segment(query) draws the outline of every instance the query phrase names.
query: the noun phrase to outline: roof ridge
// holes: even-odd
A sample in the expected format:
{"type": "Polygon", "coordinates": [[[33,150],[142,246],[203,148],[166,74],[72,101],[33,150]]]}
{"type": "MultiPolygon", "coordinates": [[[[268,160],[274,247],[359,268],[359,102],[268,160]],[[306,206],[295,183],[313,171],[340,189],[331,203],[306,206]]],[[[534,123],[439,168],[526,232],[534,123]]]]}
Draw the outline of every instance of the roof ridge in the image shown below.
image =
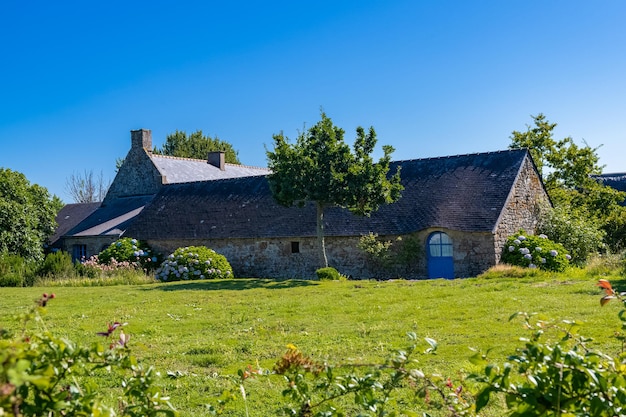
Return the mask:
{"type": "Polygon", "coordinates": [[[152,156],[159,157],[169,159],[180,160],[198,162],[203,162],[207,163],[207,159],[202,159],[190,158],[173,156],[169,155],[157,154],[151,153],[151,158],[152,156]]]}
{"type": "Polygon", "coordinates": [[[163,189],[170,187],[174,188],[176,186],[193,184],[197,185],[210,184],[222,182],[233,181],[249,180],[251,179],[266,178],[266,175],[247,175],[243,176],[220,178],[212,179],[194,180],[172,183],[164,184],[163,189]]]}
{"type": "Polygon", "coordinates": [[[626,176],[626,172],[612,172],[614,173],[610,173],[594,174],[590,176],[594,177],[619,177],[626,176]]]}
{"type": "Polygon", "coordinates": [[[402,162],[419,161],[434,160],[438,160],[454,158],[471,156],[486,155],[504,153],[516,151],[526,151],[526,148],[520,148],[516,149],[509,149],[493,151],[469,153],[434,157],[416,158],[404,160],[396,160],[391,162],[402,162]]]}
{"type": "MultiPolygon", "coordinates": [[[[190,158],[173,156],[169,155],[157,154],[151,153],[149,157],[159,157],[169,159],[187,161],[194,162],[207,163],[209,162],[205,159],[190,158]]],[[[235,164],[226,162],[225,165],[236,167],[248,168],[268,170],[269,172],[269,168],[240,164],[235,164]]]]}
{"type": "Polygon", "coordinates": [[[269,171],[270,169],[266,167],[261,167],[248,165],[238,164],[229,163],[225,163],[225,165],[240,167],[247,168],[260,169],[269,171]]]}

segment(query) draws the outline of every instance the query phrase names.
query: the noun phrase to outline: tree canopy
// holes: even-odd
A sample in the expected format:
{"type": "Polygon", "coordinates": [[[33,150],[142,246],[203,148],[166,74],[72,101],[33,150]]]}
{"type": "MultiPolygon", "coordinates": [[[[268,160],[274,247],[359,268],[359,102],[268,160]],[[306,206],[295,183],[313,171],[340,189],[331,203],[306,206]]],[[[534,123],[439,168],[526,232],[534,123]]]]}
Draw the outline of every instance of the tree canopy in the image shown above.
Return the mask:
{"type": "Polygon", "coordinates": [[[225,162],[235,164],[240,164],[238,157],[238,153],[231,144],[216,137],[212,138],[203,134],[201,130],[197,131],[188,136],[185,131],[177,131],[168,135],[164,144],[161,148],[154,147],[153,153],[157,154],[188,158],[201,159],[206,159],[209,152],[221,151],[225,151],[225,162]]]}
{"type": "Polygon", "coordinates": [[[548,191],[559,189],[574,190],[581,190],[597,184],[590,176],[601,174],[602,168],[599,164],[599,158],[597,154],[597,148],[591,148],[586,143],[582,147],[577,145],[571,137],[556,140],[553,136],[553,131],[557,124],[549,122],[543,114],[532,116],[535,127],[528,126],[525,132],[512,131],[510,148],[514,149],[523,148],[529,149],[548,191]]]}
{"type": "Polygon", "coordinates": [[[55,219],[58,210],[62,207],[62,202],[56,196],[51,197],[47,189],[36,184],[31,184],[22,173],[16,172],[9,169],[0,168],[0,251],[20,256],[29,260],[40,260],[43,256],[43,246],[46,241],[53,233],[57,225],[55,219]]]}
{"type": "MultiPolygon", "coordinates": [[[[560,208],[562,213],[567,213],[578,221],[585,218],[588,223],[606,232],[605,243],[610,243],[610,247],[623,247],[616,235],[626,235],[626,229],[618,230],[615,225],[620,223],[620,219],[626,218],[626,210],[619,204],[625,200],[626,194],[601,184],[594,176],[602,173],[602,167],[599,163],[597,148],[592,148],[585,143],[581,146],[577,145],[570,136],[559,140],[554,138],[553,131],[557,124],[549,122],[543,114],[532,116],[535,126],[527,126],[526,132],[512,131],[510,149],[528,148],[543,180],[547,191],[555,207],[560,208]]],[[[626,223],[622,220],[621,225],[626,223]]]]}
{"type": "Polygon", "coordinates": [[[317,209],[317,233],[320,250],[320,258],[323,266],[328,266],[325,250],[324,237],[324,209],[335,206],[343,207],[358,215],[368,215],[379,208],[382,204],[395,202],[399,199],[402,189],[399,170],[388,178],[390,158],[394,149],[389,144],[382,147],[384,154],[378,162],[374,162],[371,155],[377,142],[375,130],[371,126],[367,134],[361,126],[356,129],[356,137],[352,150],[344,141],[344,130],[334,125],[331,119],[322,111],[320,121],[308,130],[300,134],[294,144],[289,143],[289,139],[281,133],[273,136],[274,149],[267,152],[268,164],[272,173],[267,177],[275,200],[280,204],[286,206],[296,205],[301,207],[308,202],[314,202],[317,209]]]}

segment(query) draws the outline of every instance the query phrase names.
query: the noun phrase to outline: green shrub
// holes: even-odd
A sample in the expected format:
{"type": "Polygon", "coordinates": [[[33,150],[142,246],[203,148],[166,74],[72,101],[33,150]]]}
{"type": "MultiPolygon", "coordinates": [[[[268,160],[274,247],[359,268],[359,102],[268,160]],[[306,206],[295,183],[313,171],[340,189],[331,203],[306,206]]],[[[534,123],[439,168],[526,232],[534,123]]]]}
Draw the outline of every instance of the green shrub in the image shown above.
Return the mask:
{"type": "Polygon", "coordinates": [[[13,287],[32,286],[34,279],[33,262],[27,262],[23,257],[5,252],[0,252],[0,287],[13,287]]]}
{"type": "Polygon", "coordinates": [[[563,208],[554,208],[544,214],[538,227],[538,232],[549,236],[552,240],[560,243],[566,248],[571,257],[571,263],[578,266],[583,266],[589,257],[603,247],[603,242],[604,232],[591,220],[589,216],[579,212],[570,210],[563,208]]]}
{"type": "Polygon", "coordinates": [[[413,235],[398,237],[392,242],[391,240],[380,240],[377,234],[371,232],[366,235],[361,236],[357,245],[358,248],[365,253],[368,261],[376,271],[377,276],[381,278],[389,278],[396,277],[409,273],[416,268],[422,249],[422,245],[419,239],[413,235]]]}
{"type": "Polygon", "coordinates": [[[563,245],[553,242],[544,235],[528,235],[521,231],[515,236],[508,237],[502,254],[501,261],[508,264],[513,265],[532,268],[538,268],[549,271],[562,272],[569,264],[570,255],[566,251],[563,245]]]}
{"type": "Polygon", "coordinates": [[[4,274],[0,275],[0,287],[20,287],[24,286],[24,280],[21,275],[17,273],[11,272],[12,273],[4,274]]]}
{"type": "Polygon", "coordinates": [[[369,234],[360,236],[357,247],[365,253],[369,261],[373,263],[377,268],[384,269],[388,268],[391,264],[393,260],[390,249],[393,243],[390,240],[384,241],[379,240],[377,234],[370,232],[369,234]]]}
{"type": "Polygon", "coordinates": [[[210,279],[233,278],[232,267],[224,256],[204,246],[192,246],[190,247],[179,248],[167,257],[156,271],[156,279],[163,281],[172,281],[196,279],[210,279]]]}
{"type": "Polygon", "coordinates": [[[318,280],[323,281],[339,280],[341,279],[341,275],[335,268],[331,267],[324,267],[317,270],[316,269],[316,273],[318,280]]]}
{"type": "Polygon", "coordinates": [[[108,265],[115,262],[120,263],[128,262],[146,270],[154,270],[159,264],[159,260],[157,255],[153,253],[149,246],[145,243],[132,238],[126,237],[113,242],[109,247],[98,254],[98,261],[99,263],[108,265]]]}
{"type": "Polygon", "coordinates": [[[47,254],[38,272],[40,276],[64,278],[72,277],[76,274],[76,270],[70,254],[62,251],[58,251],[47,254]]]}
{"type": "Polygon", "coordinates": [[[622,207],[619,211],[614,212],[607,218],[602,226],[602,230],[605,232],[604,241],[608,248],[610,250],[617,253],[626,249],[626,207],[622,207]]]}

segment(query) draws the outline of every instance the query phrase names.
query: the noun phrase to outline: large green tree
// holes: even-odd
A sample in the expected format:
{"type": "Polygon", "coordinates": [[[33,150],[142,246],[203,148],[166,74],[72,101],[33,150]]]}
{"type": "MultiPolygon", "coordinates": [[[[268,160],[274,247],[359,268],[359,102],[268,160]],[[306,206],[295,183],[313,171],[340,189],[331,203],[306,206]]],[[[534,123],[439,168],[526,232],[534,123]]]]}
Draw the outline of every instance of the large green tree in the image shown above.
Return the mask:
{"type": "Polygon", "coordinates": [[[402,189],[399,170],[389,177],[388,174],[391,155],[394,149],[389,144],[382,147],[384,154],[378,162],[374,162],[371,155],[377,142],[375,130],[371,127],[367,133],[361,126],[356,129],[356,137],[352,150],[344,141],[344,130],[334,125],[331,119],[322,111],[320,121],[308,130],[301,133],[293,144],[281,133],[273,136],[274,149],[267,152],[268,164],[272,173],[267,177],[275,200],[280,204],[288,207],[296,205],[301,207],[308,202],[313,202],[317,210],[317,234],[319,245],[321,265],[328,266],[324,238],[324,212],[327,207],[337,206],[349,209],[353,213],[359,215],[368,215],[379,208],[382,204],[394,202],[399,199],[402,189]]]}
{"type": "Polygon", "coordinates": [[[20,256],[28,260],[40,260],[43,256],[43,246],[46,241],[53,233],[56,227],[55,217],[62,204],[58,197],[51,197],[47,189],[36,184],[31,184],[22,173],[16,172],[9,169],[0,168],[0,251],[20,256]]]}
{"type": "Polygon", "coordinates": [[[608,233],[604,242],[616,247],[620,244],[618,235],[626,233],[618,227],[620,219],[626,216],[624,209],[620,204],[625,198],[626,194],[601,184],[593,176],[602,173],[602,167],[599,163],[597,148],[592,148],[585,143],[581,146],[577,145],[571,137],[555,140],[553,131],[557,124],[549,122],[543,114],[532,116],[534,126],[527,126],[526,131],[512,131],[510,149],[528,148],[536,164],[553,204],[579,221],[586,218],[588,223],[608,233]]]}
{"type": "Polygon", "coordinates": [[[561,190],[574,191],[581,191],[598,184],[590,176],[602,173],[596,148],[592,148],[587,145],[578,146],[570,136],[559,140],[554,138],[553,131],[557,124],[549,122],[543,114],[532,116],[535,126],[527,126],[526,132],[512,131],[510,148],[515,149],[528,147],[551,197],[560,197],[554,193],[561,190]]]}
{"type": "Polygon", "coordinates": [[[201,159],[206,159],[209,152],[221,151],[225,151],[225,162],[235,164],[240,164],[238,157],[238,153],[231,144],[216,137],[212,138],[203,134],[201,129],[187,136],[185,131],[177,131],[167,136],[164,145],[160,148],[155,147],[152,153],[179,157],[201,159]]]}

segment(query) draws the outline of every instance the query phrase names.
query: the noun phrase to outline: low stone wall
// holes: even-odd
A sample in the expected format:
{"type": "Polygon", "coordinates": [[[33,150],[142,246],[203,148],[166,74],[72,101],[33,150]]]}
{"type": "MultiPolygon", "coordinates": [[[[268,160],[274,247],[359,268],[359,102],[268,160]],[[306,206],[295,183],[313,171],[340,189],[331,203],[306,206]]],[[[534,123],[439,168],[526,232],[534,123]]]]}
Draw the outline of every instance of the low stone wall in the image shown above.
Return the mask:
{"type": "MultiPolygon", "coordinates": [[[[294,239],[226,239],[222,240],[184,239],[160,240],[147,242],[152,248],[165,255],[180,247],[201,245],[206,246],[227,257],[237,277],[314,279],[315,271],[321,264],[316,237],[294,239]],[[297,242],[298,252],[292,254],[293,242],[297,242]]],[[[493,249],[493,236],[489,233],[467,233],[432,228],[415,235],[420,243],[420,250],[407,265],[396,265],[391,271],[381,271],[357,246],[359,237],[326,237],[325,242],[329,265],[334,267],[341,273],[355,279],[387,278],[398,277],[409,279],[427,279],[426,239],[434,231],[444,231],[452,238],[454,249],[454,259],[455,277],[469,277],[478,275],[497,263],[493,249]]],[[[380,236],[379,239],[395,242],[398,236],[380,236]]]]}

